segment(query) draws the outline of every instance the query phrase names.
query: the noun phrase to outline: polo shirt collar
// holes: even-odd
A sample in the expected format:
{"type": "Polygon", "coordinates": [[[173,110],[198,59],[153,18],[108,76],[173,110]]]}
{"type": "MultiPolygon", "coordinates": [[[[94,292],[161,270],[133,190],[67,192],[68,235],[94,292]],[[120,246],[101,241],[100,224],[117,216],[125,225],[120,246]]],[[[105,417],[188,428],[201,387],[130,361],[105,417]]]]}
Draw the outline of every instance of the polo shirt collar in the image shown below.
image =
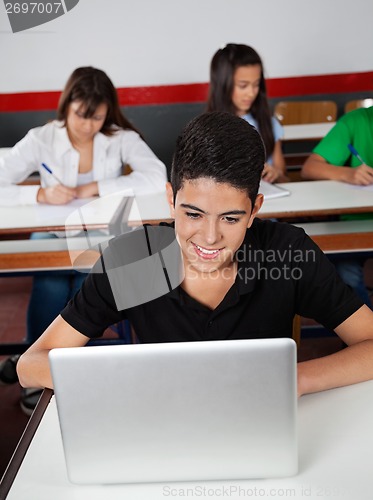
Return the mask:
{"type": "MultiPolygon", "coordinates": [[[[235,282],[232,288],[238,288],[238,294],[241,295],[253,292],[256,285],[261,263],[263,262],[261,248],[254,232],[250,229],[247,229],[244,241],[236,254],[238,261],[238,270],[235,282]]],[[[169,293],[168,296],[173,299],[180,300],[180,285],[169,293]]],[[[224,300],[225,301],[232,290],[231,288],[224,300]]]]}

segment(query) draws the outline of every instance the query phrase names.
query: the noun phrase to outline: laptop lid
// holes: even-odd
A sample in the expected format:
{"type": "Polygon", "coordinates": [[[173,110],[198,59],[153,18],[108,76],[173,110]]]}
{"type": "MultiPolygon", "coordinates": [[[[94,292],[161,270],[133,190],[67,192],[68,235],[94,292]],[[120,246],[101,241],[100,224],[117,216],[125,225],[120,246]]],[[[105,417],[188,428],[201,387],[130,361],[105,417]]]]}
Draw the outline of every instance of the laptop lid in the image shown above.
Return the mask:
{"type": "Polygon", "coordinates": [[[80,484],[239,479],[289,476],[297,473],[296,380],[296,345],[292,339],[259,339],[253,340],[210,341],[155,344],[102,346],[53,349],[49,355],[68,474],[71,481],[80,484]]]}

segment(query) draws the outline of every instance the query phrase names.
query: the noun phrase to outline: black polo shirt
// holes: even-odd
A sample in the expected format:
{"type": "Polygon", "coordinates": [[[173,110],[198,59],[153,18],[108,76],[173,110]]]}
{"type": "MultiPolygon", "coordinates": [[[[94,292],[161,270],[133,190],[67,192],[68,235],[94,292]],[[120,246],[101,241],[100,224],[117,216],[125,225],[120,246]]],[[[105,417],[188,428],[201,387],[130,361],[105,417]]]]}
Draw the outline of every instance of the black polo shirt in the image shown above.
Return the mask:
{"type": "MultiPolygon", "coordinates": [[[[117,311],[107,273],[93,272],[89,274],[81,289],[60,314],[74,329],[91,338],[101,336],[107,327],[125,318],[130,320],[141,343],[208,340],[291,337],[294,314],[312,318],[332,330],[363,305],[362,301],[342,282],[331,263],[303,230],[288,224],[256,219],[251,228],[247,230],[244,242],[237,252],[238,270],[235,282],[217,308],[212,310],[190,297],[180,286],[158,298],[125,310],[117,311]]],[[[116,247],[113,239],[106,252],[111,252],[116,247]]]]}

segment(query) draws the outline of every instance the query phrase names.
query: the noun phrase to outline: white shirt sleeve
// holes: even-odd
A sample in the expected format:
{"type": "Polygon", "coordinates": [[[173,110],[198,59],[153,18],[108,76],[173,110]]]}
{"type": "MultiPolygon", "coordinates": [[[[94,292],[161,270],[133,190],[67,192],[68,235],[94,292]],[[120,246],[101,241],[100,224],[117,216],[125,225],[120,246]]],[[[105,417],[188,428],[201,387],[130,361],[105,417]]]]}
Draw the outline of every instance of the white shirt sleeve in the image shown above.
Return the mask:
{"type": "Polygon", "coordinates": [[[0,158],[0,204],[4,206],[11,206],[33,204],[37,203],[36,197],[40,186],[36,185],[18,186],[17,184],[28,178],[34,172],[39,170],[35,158],[35,148],[33,136],[30,132],[7,153],[7,154],[0,158]]]}
{"type": "Polygon", "coordinates": [[[120,148],[123,165],[128,164],[132,170],[130,174],[110,179],[106,179],[98,181],[99,196],[104,196],[119,191],[128,191],[136,195],[159,192],[165,191],[165,185],[167,181],[167,174],[165,165],[160,161],[149,147],[136,132],[130,131],[122,131],[120,148]]]}

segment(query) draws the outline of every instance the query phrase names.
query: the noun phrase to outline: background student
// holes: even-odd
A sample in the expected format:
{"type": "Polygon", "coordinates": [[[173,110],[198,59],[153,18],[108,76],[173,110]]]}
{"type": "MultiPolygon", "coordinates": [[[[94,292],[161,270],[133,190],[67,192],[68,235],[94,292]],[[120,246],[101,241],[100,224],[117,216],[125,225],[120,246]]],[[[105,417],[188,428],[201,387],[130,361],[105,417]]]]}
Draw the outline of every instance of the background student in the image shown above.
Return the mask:
{"type": "MultiPolygon", "coordinates": [[[[167,194],[174,225],[163,224],[152,228],[152,234],[167,230],[180,247],[173,246],[182,255],[183,275],[177,265],[177,276],[181,276],[181,283],[172,275],[169,281],[174,283],[170,292],[158,294],[153,300],[144,301],[151,291],[159,291],[157,280],[141,279],[132,271],[127,274],[123,259],[128,243],[128,234],[112,239],[102,259],[88,276],[79,292],[37,341],[21,357],[17,367],[21,383],[26,386],[53,386],[47,357],[49,350],[58,347],[84,346],[90,338],[99,337],[109,325],[125,318],[129,319],[142,343],[288,337],[292,335],[292,321],[295,313],[314,318],[336,332],[349,347],[331,355],[298,364],[298,395],[373,379],[373,312],[344,284],[327,258],[301,228],[257,218],[264,196],[258,193],[264,162],[264,147],[256,130],[243,120],[229,113],[214,112],[201,115],[188,124],[177,142],[167,194]],[[127,294],[121,295],[120,290],[136,289],[138,295],[143,285],[143,293],[136,305],[124,306],[127,294]],[[118,279],[119,269],[123,269],[122,279],[118,279]]],[[[167,271],[172,270],[177,259],[171,254],[165,261],[167,271]]],[[[148,254],[146,240],[142,238],[145,248],[144,256],[148,254]]]]}
{"type": "Polygon", "coordinates": [[[232,113],[243,118],[258,130],[263,140],[266,151],[266,161],[263,173],[263,179],[271,183],[287,180],[285,176],[286,167],[281,146],[281,139],[283,135],[283,129],[279,122],[271,113],[266,92],[263,64],[259,55],[252,47],[242,44],[235,44],[231,43],[216,52],[212,59],[210,67],[210,84],[207,111],[224,111],[232,113]]]}
{"type": "MultiPolygon", "coordinates": [[[[306,179],[321,180],[335,180],[357,185],[365,186],[373,184],[373,107],[357,109],[342,116],[336,124],[314,149],[302,168],[302,177],[306,179]],[[350,150],[349,145],[353,145],[354,153],[350,150]]],[[[365,254],[361,256],[351,255],[333,256],[332,260],[344,281],[352,287],[362,298],[368,306],[373,307],[365,285],[363,267],[366,259],[373,254],[365,254]]],[[[372,214],[343,215],[342,220],[372,219],[372,214]]]]}
{"type": "MultiPolygon", "coordinates": [[[[0,159],[0,203],[9,206],[33,204],[67,204],[75,198],[88,198],[94,196],[103,196],[118,191],[136,195],[165,190],[166,168],[146,144],[139,133],[121,112],[116,91],[109,77],[101,70],[91,67],[82,67],[75,70],[69,78],[60,98],[57,114],[57,119],[43,126],[30,130],[26,136],[12,148],[8,154],[0,159]],[[36,170],[40,175],[40,185],[17,186],[36,170]],[[128,163],[133,171],[128,175],[122,175],[122,169],[128,163]],[[53,173],[49,172],[42,164],[46,165],[53,173]]],[[[27,342],[31,343],[35,341],[80,287],[85,275],[79,272],[72,271],[35,275],[27,316],[27,342]]],[[[13,383],[18,380],[15,367],[19,356],[14,356],[0,363],[0,382],[13,383]]],[[[27,395],[23,394],[23,410],[34,406],[36,398],[30,391],[27,395]]],[[[59,236],[51,233],[33,233],[32,238],[53,238],[59,236]]]]}

